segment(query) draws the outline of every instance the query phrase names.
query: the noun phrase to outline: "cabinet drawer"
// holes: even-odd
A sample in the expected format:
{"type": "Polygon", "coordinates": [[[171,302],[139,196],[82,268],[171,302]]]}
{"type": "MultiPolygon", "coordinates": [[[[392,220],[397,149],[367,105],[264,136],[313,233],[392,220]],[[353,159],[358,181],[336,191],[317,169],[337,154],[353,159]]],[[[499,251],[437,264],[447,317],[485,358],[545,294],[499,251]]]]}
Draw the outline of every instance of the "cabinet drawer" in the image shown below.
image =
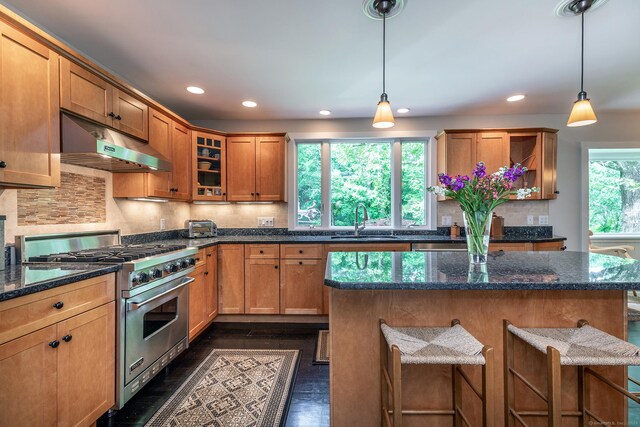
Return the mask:
{"type": "Polygon", "coordinates": [[[196,268],[200,266],[205,265],[207,260],[206,252],[205,248],[199,250],[195,256],[196,263],[195,266],[196,268]]]}
{"type": "Polygon", "coordinates": [[[280,246],[280,254],[281,258],[286,259],[321,259],[323,252],[323,245],[319,244],[302,244],[298,245],[290,244],[284,244],[280,246]]]}
{"type": "Polygon", "coordinates": [[[325,255],[330,252],[386,252],[407,251],[411,250],[411,243],[376,243],[372,244],[368,242],[364,242],[362,243],[351,243],[329,244],[325,245],[325,255]]]}
{"type": "Polygon", "coordinates": [[[534,250],[537,251],[561,251],[566,250],[565,242],[563,241],[559,241],[557,242],[540,242],[534,243],[534,250]]]}
{"type": "Polygon", "coordinates": [[[53,324],[109,302],[115,300],[115,274],[109,274],[89,279],[41,292],[17,298],[0,303],[0,344],[53,324]],[[53,306],[58,303],[63,303],[59,309],[53,306]]]}
{"type": "Polygon", "coordinates": [[[533,251],[533,243],[489,243],[489,252],[500,251],[533,251]]]}
{"type": "Polygon", "coordinates": [[[245,258],[249,259],[262,258],[266,259],[275,258],[279,258],[279,246],[275,244],[267,244],[263,245],[259,244],[249,244],[245,246],[245,258]]]}

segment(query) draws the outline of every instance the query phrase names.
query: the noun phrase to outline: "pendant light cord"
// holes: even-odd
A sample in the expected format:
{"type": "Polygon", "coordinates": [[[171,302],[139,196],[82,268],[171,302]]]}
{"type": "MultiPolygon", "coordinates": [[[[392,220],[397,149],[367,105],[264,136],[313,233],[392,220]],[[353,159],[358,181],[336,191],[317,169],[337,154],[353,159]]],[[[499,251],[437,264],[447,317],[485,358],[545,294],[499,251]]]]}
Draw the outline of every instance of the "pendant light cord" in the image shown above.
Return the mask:
{"type": "Polygon", "coordinates": [[[383,94],[386,94],[386,88],[385,84],[386,80],[386,71],[385,67],[386,61],[386,13],[387,12],[383,13],[383,94]]]}
{"type": "Polygon", "coordinates": [[[584,92],[584,12],[582,12],[581,15],[582,22],[581,37],[581,93],[584,92]]]}

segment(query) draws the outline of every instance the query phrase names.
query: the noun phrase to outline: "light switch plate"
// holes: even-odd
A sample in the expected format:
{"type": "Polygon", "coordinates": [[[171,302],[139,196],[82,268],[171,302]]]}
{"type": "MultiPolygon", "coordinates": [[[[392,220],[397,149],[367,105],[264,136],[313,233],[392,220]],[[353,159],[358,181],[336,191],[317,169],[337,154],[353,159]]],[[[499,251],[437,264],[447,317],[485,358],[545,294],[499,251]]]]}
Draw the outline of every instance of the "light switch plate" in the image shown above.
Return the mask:
{"type": "Polygon", "coordinates": [[[445,226],[451,226],[452,224],[452,217],[450,216],[442,216],[442,225],[445,226]]]}
{"type": "Polygon", "coordinates": [[[527,218],[527,225],[534,225],[534,216],[532,215],[528,215],[527,218]]]}
{"type": "Polygon", "coordinates": [[[165,230],[166,228],[166,221],[163,217],[161,220],[160,218],[160,230],[165,230]]]}
{"type": "Polygon", "coordinates": [[[546,215],[540,215],[538,218],[539,224],[542,225],[548,225],[549,221],[548,220],[548,216],[546,215]]]}
{"type": "Polygon", "coordinates": [[[257,218],[258,222],[258,227],[274,227],[274,217],[259,217],[257,218]]]}

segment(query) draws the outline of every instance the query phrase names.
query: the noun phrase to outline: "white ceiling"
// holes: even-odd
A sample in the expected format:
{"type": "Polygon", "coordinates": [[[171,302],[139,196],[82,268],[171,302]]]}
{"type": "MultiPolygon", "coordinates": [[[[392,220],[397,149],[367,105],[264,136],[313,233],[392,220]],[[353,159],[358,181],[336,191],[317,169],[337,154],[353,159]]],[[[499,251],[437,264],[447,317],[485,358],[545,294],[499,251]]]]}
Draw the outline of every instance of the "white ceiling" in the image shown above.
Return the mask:
{"type": "MultiPolygon", "coordinates": [[[[150,96],[188,119],[284,119],[317,118],[319,109],[331,109],[333,118],[372,117],[381,91],[381,22],[367,18],[362,11],[362,0],[108,0],[13,0],[4,3],[124,78],[150,96]],[[186,85],[201,85],[207,92],[198,97],[185,92],[186,85]],[[245,98],[257,101],[260,107],[250,110],[239,105],[245,98]]],[[[411,116],[459,114],[509,114],[568,113],[579,89],[580,18],[560,18],[553,13],[559,0],[409,0],[403,13],[387,22],[387,93],[394,108],[409,106],[411,116]],[[503,99],[518,92],[529,95],[524,102],[508,104],[503,99]]],[[[612,0],[599,9],[586,13],[585,87],[597,112],[640,110],[640,0],[612,0]]]]}

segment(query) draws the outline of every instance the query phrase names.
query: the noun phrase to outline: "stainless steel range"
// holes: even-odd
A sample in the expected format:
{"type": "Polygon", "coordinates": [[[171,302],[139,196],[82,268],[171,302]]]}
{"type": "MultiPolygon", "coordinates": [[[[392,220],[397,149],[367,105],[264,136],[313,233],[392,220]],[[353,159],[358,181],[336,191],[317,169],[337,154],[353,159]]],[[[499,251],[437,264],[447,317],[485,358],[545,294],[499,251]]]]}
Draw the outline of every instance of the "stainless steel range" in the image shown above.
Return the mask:
{"type": "Polygon", "coordinates": [[[117,281],[119,304],[117,313],[116,374],[117,385],[116,408],[119,409],[167,364],[188,347],[188,284],[195,280],[187,275],[194,270],[196,249],[180,245],[151,244],[133,245],[121,245],[119,231],[96,232],[27,236],[20,237],[18,245],[23,263],[42,262],[117,263],[122,265],[117,281]]]}

